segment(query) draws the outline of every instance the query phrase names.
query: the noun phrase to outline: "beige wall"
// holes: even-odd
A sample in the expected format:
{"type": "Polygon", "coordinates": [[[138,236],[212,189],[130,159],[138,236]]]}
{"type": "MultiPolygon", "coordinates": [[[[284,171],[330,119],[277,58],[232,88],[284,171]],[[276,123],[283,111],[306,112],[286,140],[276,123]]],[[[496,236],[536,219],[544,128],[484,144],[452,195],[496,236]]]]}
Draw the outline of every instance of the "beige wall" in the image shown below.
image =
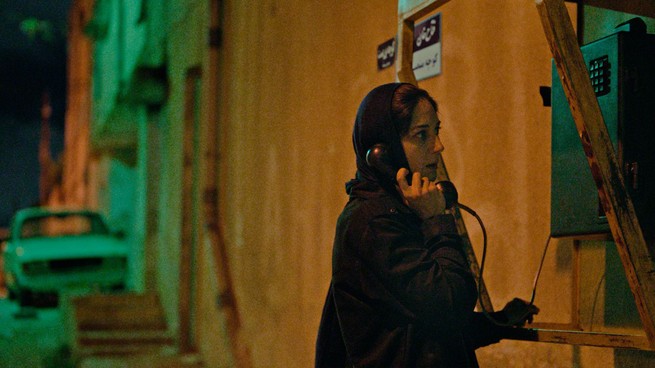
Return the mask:
{"type": "MultiPolygon", "coordinates": [[[[350,134],[357,105],[366,92],[375,85],[395,80],[394,70],[376,71],[376,46],[396,34],[396,3],[387,1],[353,2],[262,2],[258,7],[227,1],[224,74],[225,84],[221,110],[224,137],[223,196],[227,239],[235,268],[238,296],[244,311],[246,333],[257,366],[310,366],[313,360],[314,341],[330,273],[331,247],[335,221],[346,199],[343,184],[355,173],[350,134]]],[[[462,201],[475,208],[485,221],[490,238],[486,280],[497,308],[516,295],[529,300],[533,278],[549,229],[550,110],[542,106],[538,86],[550,84],[550,56],[534,4],[521,1],[454,1],[443,7],[443,75],[419,83],[433,94],[440,103],[446,162],[451,178],[459,188],[462,201]]],[[[531,366],[543,362],[572,364],[571,346],[509,342],[479,351],[481,363],[486,366],[531,366]]],[[[545,320],[565,320],[570,309],[557,293],[567,286],[568,263],[556,264],[557,243],[552,246],[537,300],[545,320]]],[[[481,251],[481,232],[472,218],[465,218],[479,255],[481,251]]]]}
{"type": "Polygon", "coordinates": [[[396,3],[387,1],[360,2],[342,1],[318,2],[296,1],[278,2],[266,1],[252,7],[238,1],[227,1],[224,48],[224,93],[219,114],[223,130],[222,212],[235,273],[237,296],[242,307],[246,333],[255,366],[302,367],[312,366],[315,335],[330,275],[331,246],[336,218],[346,200],[343,183],[355,173],[350,134],[355,110],[364,93],[373,86],[395,79],[392,68],[380,73],[376,71],[376,46],[395,35],[396,19],[396,3]]]}
{"type": "MultiPolygon", "coordinates": [[[[376,47],[397,33],[397,2],[385,0],[371,1],[257,1],[226,0],[220,62],[218,121],[220,136],[217,143],[221,154],[220,186],[221,214],[247,344],[255,367],[312,367],[317,328],[331,272],[331,251],[335,221],[346,201],[344,183],[353,176],[355,168],[350,135],[357,106],[364,95],[376,85],[396,80],[393,68],[377,71],[376,47]]],[[[550,55],[533,1],[513,0],[489,1],[457,0],[443,6],[443,75],[418,83],[438,99],[443,126],[444,158],[451,177],[459,189],[461,201],[475,209],[484,221],[490,238],[484,278],[496,309],[515,296],[529,300],[533,279],[549,230],[550,206],[550,109],[542,106],[538,86],[550,85],[550,55]]],[[[167,110],[170,127],[162,132],[162,190],[160,208],[160,284],[172,283],[177,270],[176,250],[179,245],[179,220],[181,148],[184,70],[198,64],[208,71],[207,56],[197,52],[206,45],[207,2],[178,1],[171,4],[171,32],[169,36],[170,98],[167,110]]],[[[602,361],[613,367],[613,350],[552,344],[508,341],[477,351],[482,367],[595,367],[602,361]]],[[[198,300],[196,319],[199,347],[211,365],[231,366],[224,323],[214,304],[217,288],[213,260],[205,243],[198,245],[198,300]]],[[[567,323],[570,313],[571,241],[552,241],[535,301],[541,309],[538,321],[567,323]]],[[[595,274],[582,282],[585,295],[583,322],[590,316],[590,299],[599,276],[595,274]]],[[[481,255],[481,231],[473,218],[464,216],[477,254],[481,255]]],[[[175,293],[163,289],[169,315],[175,315],[175,293]]]]}

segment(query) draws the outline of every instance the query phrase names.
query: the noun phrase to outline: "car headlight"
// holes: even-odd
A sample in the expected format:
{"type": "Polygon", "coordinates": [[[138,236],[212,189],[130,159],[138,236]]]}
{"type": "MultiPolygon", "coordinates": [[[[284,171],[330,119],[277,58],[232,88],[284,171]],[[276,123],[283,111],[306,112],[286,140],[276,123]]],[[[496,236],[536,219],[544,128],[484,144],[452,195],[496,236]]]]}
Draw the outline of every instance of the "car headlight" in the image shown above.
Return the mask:
{"type": "Polygon", "coordinates": [[[6,279],[6,283],[8,286],[12,286],[16,283],[16,279],[14,274],[10,272],[10,273],[7,274],[6,279]]]}

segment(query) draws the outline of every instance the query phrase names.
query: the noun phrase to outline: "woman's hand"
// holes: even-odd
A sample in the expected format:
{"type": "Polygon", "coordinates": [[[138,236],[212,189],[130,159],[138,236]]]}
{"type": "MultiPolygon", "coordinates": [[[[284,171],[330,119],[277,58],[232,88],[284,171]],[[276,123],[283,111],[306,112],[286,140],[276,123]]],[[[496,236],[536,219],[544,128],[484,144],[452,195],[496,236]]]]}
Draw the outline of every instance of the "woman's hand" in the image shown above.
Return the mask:
{"type": "Polygon", "coordinates": [[[401,168],[397,173],[397,181],[399,186],[399,190],[407,205],[417,213],[420,218],[424,220],[440,214],[446,209],[446,205],[444,195],[437,187],[435,182],[430,182],[427,177],[420,178],[420,172],[414,172],[412,176],[412,185],[407,182],[406,177],[409,172],[406,168],[401,168]]]}
{"type": "Polygon", "coordinates": [[[516,326],[522,326],[526,323],[532,323],[534,316],[539,313],[539,308],[534,305],[527,302],[523,300],[518,298],[514,298],[513,300],[507,303],[501,312],[504,314],[507,323],[516,326]]]}

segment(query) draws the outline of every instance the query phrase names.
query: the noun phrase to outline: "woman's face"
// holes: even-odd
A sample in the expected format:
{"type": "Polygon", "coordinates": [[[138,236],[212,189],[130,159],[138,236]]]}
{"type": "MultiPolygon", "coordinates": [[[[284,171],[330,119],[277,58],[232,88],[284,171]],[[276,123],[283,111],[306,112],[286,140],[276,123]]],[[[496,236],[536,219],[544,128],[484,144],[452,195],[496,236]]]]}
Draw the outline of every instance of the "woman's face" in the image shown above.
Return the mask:
{"type": "Polygon", "coordinates": [[[431,181],[436,180],[437,174],[437,165],[441,152],[445,149],[438,136],[441,122],[437,118],[436,111],[428,101],[424,99],[420,99],[413,112],[410,126],[406,135],[401,138],[401,142],[412,173],[419,171],[422,177],[426,177],[431,181]]]}

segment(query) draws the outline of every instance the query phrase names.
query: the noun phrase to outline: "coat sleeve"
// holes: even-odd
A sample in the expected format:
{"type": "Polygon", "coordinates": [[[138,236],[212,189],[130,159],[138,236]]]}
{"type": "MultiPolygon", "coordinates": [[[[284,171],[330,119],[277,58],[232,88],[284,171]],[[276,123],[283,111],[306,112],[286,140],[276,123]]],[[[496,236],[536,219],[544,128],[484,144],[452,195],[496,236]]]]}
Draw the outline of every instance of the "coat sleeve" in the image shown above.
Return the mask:
{"type": "Polygon", "coordinates": [[[410,315],[424,323],[435,326],[446,333],[450,327],[459,330],[465,326],[471,314],[477,298],[477,288],[462,248],[461,239],[453,230],[453,226],[445,226],[445,222],[452,221],[452,216],[442,218],[434,224],[427,226],[409,215],[401,214],[384,214],[372,219],[365,234],[363,243],[368,245],[365,251],[364,260],[390,292],[410,315]]]}
{"type": "MultiPolygon", "coordinates": [[[[474,312],[469,320],[469,324],[467,328],[466,334],[469,338],[474,349],[499,342],[504,334],[503,332],[511,327],[502,327],[497,325],[492,322],[482,313],[478,312],[474,312]]],[[[502,321],[504,317],[501,312],[491,312],[491,316],[496,319],[502,321]]]]}

